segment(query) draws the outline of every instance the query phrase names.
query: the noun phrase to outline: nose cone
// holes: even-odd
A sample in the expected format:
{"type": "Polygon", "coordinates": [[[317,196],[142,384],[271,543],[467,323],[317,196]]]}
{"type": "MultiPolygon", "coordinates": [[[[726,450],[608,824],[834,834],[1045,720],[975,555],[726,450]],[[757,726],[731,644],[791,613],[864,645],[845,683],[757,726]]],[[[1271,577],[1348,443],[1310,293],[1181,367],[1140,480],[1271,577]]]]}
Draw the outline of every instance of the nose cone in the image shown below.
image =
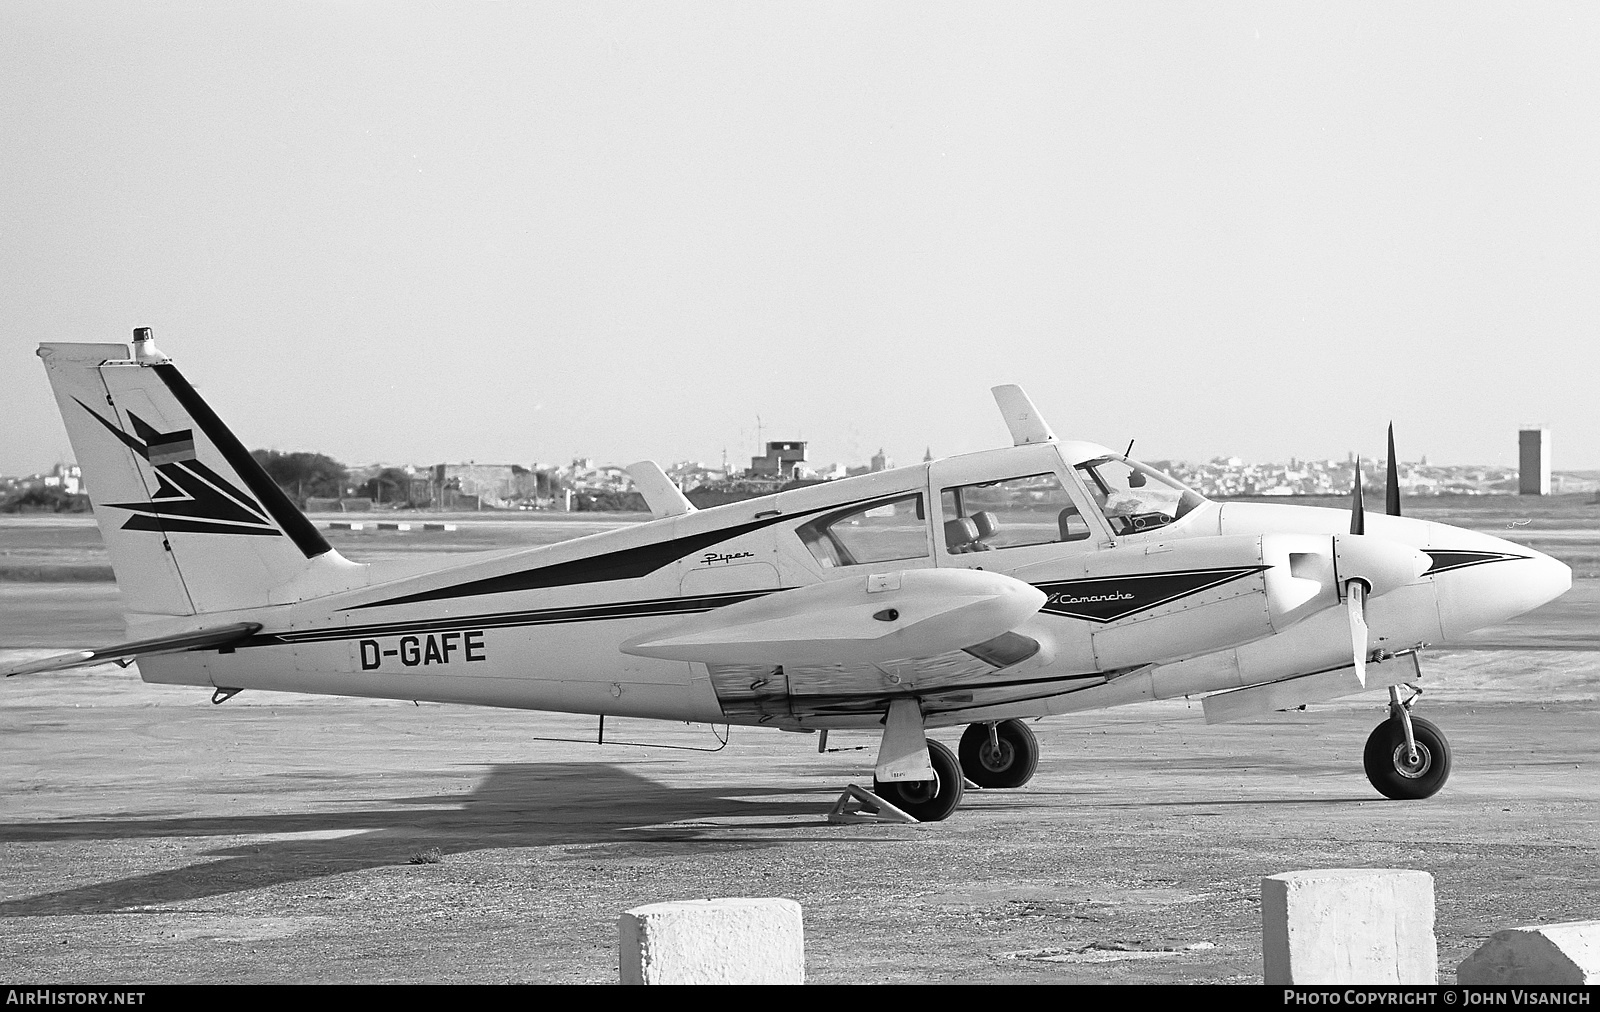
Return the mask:
{"type": "Polygon", "coordinates": [[[1426,575],[1434,581],[1442,628],[1446,641],[1453,641],[1475,630],[1501,623],[1552,601],[1570,589],[1572,576],[1568,565],[1532,549],[1497,538],[1443,525],[1433,525],[1428,553],[1434,562],[1426,575]]]}

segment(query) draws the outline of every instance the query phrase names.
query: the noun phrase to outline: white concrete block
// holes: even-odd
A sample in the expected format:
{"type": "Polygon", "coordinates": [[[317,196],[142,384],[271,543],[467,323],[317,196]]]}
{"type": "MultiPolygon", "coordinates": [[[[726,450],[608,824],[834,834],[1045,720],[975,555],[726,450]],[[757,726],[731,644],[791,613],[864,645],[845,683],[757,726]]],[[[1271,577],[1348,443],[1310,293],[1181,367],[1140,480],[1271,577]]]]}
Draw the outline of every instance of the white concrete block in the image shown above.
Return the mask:
{"type": "Polygon", "coordinates": [[[1482,985],[1559,985],[1600,984],[1600,919],[1514,928],[1497,932],[1458,966],[1457,980],[1459,984],[1482,985]]]}
{"type": "Polygon", "coordinates": [[[619,918],[619,964],[621,984],[804,984],[804,954],[801,905],[785,898],[722,898],[649,904],[626,911],[619,918]]]}
{"type": "Polygon", "coordinates": [[[1434,932],[1434,896],[1432,875],[1422,871],[1389,869],[1322,869],[1286,873],[1262,879],[1263,956],[1265,984],[1437,984],[1437,950],[1434,932]]]}

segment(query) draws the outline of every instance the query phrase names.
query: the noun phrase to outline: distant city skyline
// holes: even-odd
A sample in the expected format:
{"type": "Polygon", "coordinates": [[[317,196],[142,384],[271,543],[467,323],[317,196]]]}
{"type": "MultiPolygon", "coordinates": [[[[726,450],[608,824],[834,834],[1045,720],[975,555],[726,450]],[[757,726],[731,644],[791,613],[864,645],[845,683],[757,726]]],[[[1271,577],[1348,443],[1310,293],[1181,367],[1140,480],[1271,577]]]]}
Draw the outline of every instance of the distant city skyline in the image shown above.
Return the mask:
{"type": "MultiPolygon", "coordinates": [[[[437,460],[398,458],[375,460],[344,460],[332,454],[324,454],[356,472],[391,467],[425,469],[444,464],[487,464],[553,471],[580,469],[621,469],[634,461],[610,460],[589,454],[578,454],[566,460],[535,458],[521,460],[489,461],[463,457],[448,457],[437,460]]],[[[1351,466],[1350,457],[1312,457],[1292,455],[1279,460],[1249,460],[1234,454],[1215,454],[1201,458],[1152,457],[1136,453],[1132,456],[1149,463],[1174,465],[1175,470],[1223,465],[1239,468],[1279,468],[1325,464],[1337,469],[1351,466]]],[[[863,473],[876,468],[881,458],[886,461],[885,467],[912,466],[927,459],[920,455],[906,464],[897,464],[892,454],[882,453],[881,449],[862,461],[809,459],[807,470],[839,469],[841,476],[847,467],[863,473]]],[[[1401,467],[1434,470],[1483,468],[1517,474],[1518,464],[1495,464],[1485,461],[1431,462],[1424,456],[1412,461],[1401,454],[1401,467]]],[[[670,455],[656,461],[669,470],[695,466],[710,471],[722,470],[722,460],[670,455]]],[[[0,473],[0,478],[18,478],[51,474],[63,468],[76,468],[76,462],[69,456],[47,467],[0,473]]],[[[1359,459],[1365,471],[1373,472],[1386,463],[1386,457],[1361,455],[1359,459]]],[[[1551,468],[1553,474],[1600,473],[1600,469],[1551,468]]],[[[729,459],[727,473],[748,474],[748,466],[729,459]]],[[[324,453],[313,447],[298,447],[295,451],[324,453]]],[[[933,460],[943,455],[933,453],[933,460]]]]}
{"type": "Polygon", "coordinates": [[[1379,457],[1392,419],[1402,459],[1514,466],[1517,429],[1537,421],[1553,430],[1555,470],[1599,469],[1600,276],[1600,9],[1591,4],[1205,7],[790,3],[743,6],[124,4],[14,0],[0,8],[0,474],[44,471],[72,454],[33,348],[41,341],[124,341],[145,325],[248,447],[319,451],[346,462],[474,460],[748,460],[758,434],[809,441],[818,461],[864,462],[880,447],[901,462],[1007,444],[989,386],[1021,382],[1059,434],[1172,460],[1379,457]]]}
{"type": "MultiPolygon", "coordinates": [[[[403,464],[410,477],[393,478],[394,461],[350,464],[343,488],[358,498],[365,494],[383,503],[387,488],[389,502],[427,503],[450,491],[494,508],[530,508],[527,503],[560,501],[559,488],[582,494],[627,493],[635,487],[625,468],[584,457],[560,465],[531,462],[532,468],[516,464],[480,462],[442,462],[426,465],[403,464]]],[[[1235,456],[1201,462],[1161,461],[1153,462],[1187,486],[1209,497],[1346,495],[1352,487],[1356,461],[1290,459],[1286,462],[1246,462],[1235,456]]],[[[684,460],[665,465],[666,474],[686,493],[705,488],[720,493],[753,493],[757,486],[775,488],[792,479],[832,480],[894,467],[893,460],[876,453],[867,465],[853,466],[804,460],[804,442],[773,441],[766,456],[753,458],[747,469],[684,460]]],[[[1397,475],[1403,496],[1511,494],[1592,494],[1600,490],[1600,472],[1545,472],[1541,467],[1533,480],[1516,468],[1484,464],[1435,465],[1424,462],[1400,462],[1397,475]]],[[[34,485],[56,486],[71,494],[80,491],[81,470],[74,465],[59,465],[52,476],[0,476],[0,492],[11,493],[34,485]]],[[[1375,489],[1388,486],[1385,460],[1361,459],[1366,484],[1375,489]]],[[[301,484],[286,485],[298,497],[301,484]]]]}

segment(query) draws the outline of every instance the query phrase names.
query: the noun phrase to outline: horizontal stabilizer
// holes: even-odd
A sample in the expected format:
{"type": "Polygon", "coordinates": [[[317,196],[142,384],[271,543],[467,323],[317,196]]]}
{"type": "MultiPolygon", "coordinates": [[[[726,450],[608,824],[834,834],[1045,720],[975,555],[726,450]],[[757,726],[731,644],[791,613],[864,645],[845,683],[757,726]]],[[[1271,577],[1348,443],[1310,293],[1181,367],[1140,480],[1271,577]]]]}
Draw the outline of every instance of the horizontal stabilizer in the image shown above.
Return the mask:
{"type": "Polygon", "coordinates": [[[1015,629],[1045,604],[1045,594],[1029,584],[1001,574],[976,570],[909,570],[836,581],[775,593],[715,610],[624,642],[621,650],[632,655],[715,664],[809,664],[868,663],[929,656],[983,644],[1015,629]]]}
{"type": "Polygon", "coordinates": [[[672,481],[655,461],[645,460],[628,465],[625,469],[634,483],[635,488],[646,501],[653,518],[658,519],[695,512],[696,508],[672,481]]]}
{"type": "Polygon", "coordinates": [[[252,636],[262,628],[261,623],[241,622],[192,632],[128,642],[111,647],[67,653],[5,669],[4,676],[64,670],[147,655],[226,646],[252,636]]]}

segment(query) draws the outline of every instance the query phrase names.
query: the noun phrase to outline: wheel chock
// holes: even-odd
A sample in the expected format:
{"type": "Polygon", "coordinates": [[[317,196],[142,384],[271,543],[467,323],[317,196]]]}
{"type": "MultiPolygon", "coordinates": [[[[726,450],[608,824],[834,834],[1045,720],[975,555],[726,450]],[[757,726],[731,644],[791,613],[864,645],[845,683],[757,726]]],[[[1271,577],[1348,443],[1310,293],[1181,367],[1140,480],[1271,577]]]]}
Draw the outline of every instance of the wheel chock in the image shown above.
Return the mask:
{"type": "Polygon", "coordinates": [[[827,822],[839,824],[885,823],[918,823],[917,819],[874,793],[849,784],[827,815],[827,822]]]}

